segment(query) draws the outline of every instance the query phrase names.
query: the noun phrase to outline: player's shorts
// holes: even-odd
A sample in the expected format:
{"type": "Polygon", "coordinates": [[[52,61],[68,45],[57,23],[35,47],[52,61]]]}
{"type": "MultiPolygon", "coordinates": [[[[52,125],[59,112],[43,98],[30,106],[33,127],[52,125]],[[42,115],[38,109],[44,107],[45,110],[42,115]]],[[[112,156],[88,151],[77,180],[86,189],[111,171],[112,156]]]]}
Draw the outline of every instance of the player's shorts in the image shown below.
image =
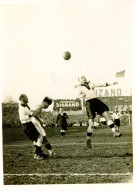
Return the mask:
{"type": "Polygon", "coordinates": [[[37,141],[38,138],[40,134],[39,133],[35,127],[32,122],[30,122],[22,124],[22,128],[24,133],[28,136],[29,139],[33,141],[37,141]]]}
{"type": "Polygon", "coordinates": [[[62,130],[67,130],[67,124],[63,124],[61,125],[60,126],[62,130]]]}
{"type": "Polygon", "coordinates": [[[106,121],[101,121],[101,124],[106,125],[107,124],[106,121]]]}
{"type": "Polygon", "coordinates": [[[119,127],[120,125],[120,119],[115,119],[114,122],[115,125],[119,127]]]}
{"type": "Polygon", "coordinates": [[[88,118],[93,119],[95,118],[95,115],[96,111],[99,115],[103,116],[102,115],[105,111],[109,111],[109,109],[107,105],[105,104],[100,100],[96,98],[92,98],[94,99],[91,99],[87,101],[86,102],[86,110],[88,117],[88,118]]]}

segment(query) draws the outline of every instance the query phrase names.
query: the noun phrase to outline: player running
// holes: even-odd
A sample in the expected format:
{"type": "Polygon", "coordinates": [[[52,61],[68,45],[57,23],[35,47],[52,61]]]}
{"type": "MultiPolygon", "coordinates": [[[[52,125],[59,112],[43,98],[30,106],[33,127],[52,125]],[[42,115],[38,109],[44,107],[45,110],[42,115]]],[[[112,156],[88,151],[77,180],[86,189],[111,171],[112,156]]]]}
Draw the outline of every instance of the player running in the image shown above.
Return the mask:
{"type": "Polygon", "coordinates": [[[78,88],[78,97],[83,98],[85,99],[86,103],[86,109],[89,120],[89,125],[87,131],[87,147],[89,148],[93,147],[91,145],[91,138],[93,131],[94,124],[95,112],[96,112],[100,115],[106,118],[107,123],[108,125],[111,129],[113,133],[113,137],[120,137],[122,134],[117,131],[112,120],[110,119],[108,111],[109,111],[109,109],[107,105],[102,102],[102,101],[98,99],[94,90],[95,88],[100,87],[105,87],[117,84],[118,83],[108,84],[109,83],[101,84],[96,84],[88,82],[87,81],[85,77],[86,76],[82,76],[78,77],[79,84],[74,87],[77,88],[78,88]]]}

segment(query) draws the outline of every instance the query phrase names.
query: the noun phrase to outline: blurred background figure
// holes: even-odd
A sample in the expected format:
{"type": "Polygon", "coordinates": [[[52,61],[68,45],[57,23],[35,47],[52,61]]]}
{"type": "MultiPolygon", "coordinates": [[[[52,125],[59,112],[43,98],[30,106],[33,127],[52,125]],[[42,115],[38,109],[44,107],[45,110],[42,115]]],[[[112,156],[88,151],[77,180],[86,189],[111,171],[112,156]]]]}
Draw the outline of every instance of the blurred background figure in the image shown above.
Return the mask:
{"type": "Polygon", "coordinates": [[[61,138],[63,139],[65,136],[67,128],[67,121],[68,115],[64,112],[63,108],[60,108],[59,111],[58,116],[57,114],[56,126],[59,126],[60,128],[61,138]]]}
{"type": "Polygon", "coordinates": [[[119,131],[120,123],[121,114],[118,110],[118,108],[115,108],[115,112],[113,113],[112,118],[114,122],[115,128],[116,126],[117,131],[119,131]]]}
{"type": "Polygon", "coordinates": [[[106,128],[107,123],[105,118],[103,117],[100,118],[100,123],[103,129],[106,128]]]}

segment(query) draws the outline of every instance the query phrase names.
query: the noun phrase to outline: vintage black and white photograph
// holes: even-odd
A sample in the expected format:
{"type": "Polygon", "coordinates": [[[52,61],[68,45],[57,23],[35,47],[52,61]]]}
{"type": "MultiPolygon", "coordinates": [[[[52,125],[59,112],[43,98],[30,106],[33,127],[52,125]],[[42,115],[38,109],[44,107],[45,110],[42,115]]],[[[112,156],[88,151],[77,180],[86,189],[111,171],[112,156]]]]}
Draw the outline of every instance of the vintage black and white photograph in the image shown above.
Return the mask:
{"type": "Polygon", "coordinates": [[[0,2],[1,43],[0,47],[2,71],[2,94],[1,98],[2,112],[2,134],[1,138],[2,148],[2,178],[3,186],[23,185],[27,185],[72,184],[87,184],[91,186],[93,184],[133,184],[133,155],[132,90],[134,58],[134,0],[38,0],[6,0],[0,2]]]}

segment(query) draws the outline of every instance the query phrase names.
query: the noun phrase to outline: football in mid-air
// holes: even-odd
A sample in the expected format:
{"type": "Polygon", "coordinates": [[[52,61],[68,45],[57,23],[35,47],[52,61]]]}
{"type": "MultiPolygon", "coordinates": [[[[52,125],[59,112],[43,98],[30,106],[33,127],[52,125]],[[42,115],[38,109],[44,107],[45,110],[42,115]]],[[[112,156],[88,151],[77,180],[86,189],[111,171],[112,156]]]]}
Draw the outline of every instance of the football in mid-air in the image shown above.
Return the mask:
{"type": "Polygon", "coordinates": [[[67,51],[65,53],[64,51],[63,57],[65,60],[69,60],[71,57],[71,53],[67,51]]]}

